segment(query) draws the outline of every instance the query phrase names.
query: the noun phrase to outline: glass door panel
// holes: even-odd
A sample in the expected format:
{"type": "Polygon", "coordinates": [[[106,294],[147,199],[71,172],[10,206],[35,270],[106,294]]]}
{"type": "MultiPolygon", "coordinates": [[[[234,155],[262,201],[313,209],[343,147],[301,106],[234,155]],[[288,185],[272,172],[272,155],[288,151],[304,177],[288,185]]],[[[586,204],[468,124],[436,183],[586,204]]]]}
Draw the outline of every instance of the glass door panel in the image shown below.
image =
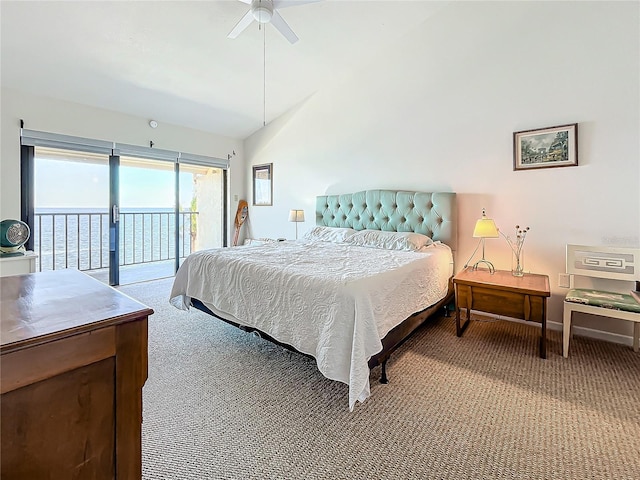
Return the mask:
{"type": "Polygon", "coordinates": [[[120,206],[119,211],[119,229],[120,285],[173,276],[175,272],[176,239],[175,202],[175,164],[170,162],[135,158],[121,156],[119,171],[120,206]]]}
{"type": "Polygon", "coordinates": [[[38,254],[37,271],[73,268],[86,272],[107,283],[109,278],[109,157],[104,155],[40,147],[34,147],[34,216],[31,235],[34,241],[34,250],[38,254]]]}
{"type": "Polygon", "coordinates": [[[207,249],[222,247],[224,243],[223,219],[224,203],[224,178],[223,169],[192,164],[180,163],[179,168],[179,184],[180,194],[179,217],[180,241],[179,248],[181,261],[192,252],[207,249]]]}

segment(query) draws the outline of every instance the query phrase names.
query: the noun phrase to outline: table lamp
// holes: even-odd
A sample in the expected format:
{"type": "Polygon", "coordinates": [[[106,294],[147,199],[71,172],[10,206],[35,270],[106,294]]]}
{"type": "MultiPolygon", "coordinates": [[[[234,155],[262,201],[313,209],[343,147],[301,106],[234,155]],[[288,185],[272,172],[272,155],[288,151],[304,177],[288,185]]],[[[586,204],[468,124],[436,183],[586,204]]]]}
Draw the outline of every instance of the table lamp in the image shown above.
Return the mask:
{"type": "Polygon", "coordinates": [[[291,209],[293,210],[290,210],[289,219],[290,222],[295,222],[296,228],[296,241],[298,238],[298,229],[297,224],[300,222],[304,222],[304,210],[295,209],[291,209]]]}
{"type": "Polygon", "coordinates": [[[472,266],[473,270],[477,270],[479,264],[483,263],[487,265],[490,273],[494,273],[495,269],[492,263],[485,259],[485,238],[498,238],[499,234],[498,230],[493,219],[487,218],[485,210],[483,207],[482,216],[476,223],[473,234],[473,238],[480,238],[480,242],[482,245],[482,259],[477,262],[472,266]]]}

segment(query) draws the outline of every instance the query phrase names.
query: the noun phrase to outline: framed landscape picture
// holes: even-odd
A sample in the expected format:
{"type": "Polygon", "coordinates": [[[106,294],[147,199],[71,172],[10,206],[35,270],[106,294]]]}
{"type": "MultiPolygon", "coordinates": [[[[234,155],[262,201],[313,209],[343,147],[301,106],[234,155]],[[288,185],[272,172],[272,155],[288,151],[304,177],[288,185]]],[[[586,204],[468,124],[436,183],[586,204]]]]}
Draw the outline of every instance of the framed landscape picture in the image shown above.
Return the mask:
{"type": "Polygon", "coordinates": [[[578,166],[578,146],[577,141],[578,123],[571,124],[525,131],[515,132],[513,137],[514,147],[514,170],[527,170],[539,168],[578,166]]]}
{"type": "Polygon", "coordinates": [[[273,202],[272,164],[266,164],[260,165],[253,166],[253,206],[271,206],[273,202]]]}

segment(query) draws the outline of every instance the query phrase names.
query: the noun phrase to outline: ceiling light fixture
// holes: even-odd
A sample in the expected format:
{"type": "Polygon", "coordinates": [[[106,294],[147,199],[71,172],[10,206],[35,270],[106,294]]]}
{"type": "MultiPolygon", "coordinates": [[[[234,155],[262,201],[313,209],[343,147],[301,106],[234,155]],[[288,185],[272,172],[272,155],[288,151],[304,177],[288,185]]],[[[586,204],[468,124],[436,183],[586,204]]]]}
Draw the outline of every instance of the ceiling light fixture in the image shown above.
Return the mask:
{"type": "Polygon", "coordinates": [[[156,127],[157,129],[158,123],[158,122],[154,120],[150,120],[152,121],[149,121],[149,125],[150,127],[155,129],[156,127]]]}
{"type": "Polygon", "coordinates": [[[251,12],[256,21],[260,23],[268,23],[271,21],[273,14],[273,6],[271,2],[265,1],[263,4],[262,0],[258,0],[253,2],[251,8],[251,12]]]}
{"type": "Polygon", "coordinates": [[[235,38],[247,28],[254,20],[261,24],[265,24],[270,23],[277,30],[292,44],[296,43],[299,39],[281,15],[278,10],[284,8],[318,2],[323,0],[238,0],[241,2],[250,5],[250,7],[237,23],[228,35],[228,38],[235,38]]]}

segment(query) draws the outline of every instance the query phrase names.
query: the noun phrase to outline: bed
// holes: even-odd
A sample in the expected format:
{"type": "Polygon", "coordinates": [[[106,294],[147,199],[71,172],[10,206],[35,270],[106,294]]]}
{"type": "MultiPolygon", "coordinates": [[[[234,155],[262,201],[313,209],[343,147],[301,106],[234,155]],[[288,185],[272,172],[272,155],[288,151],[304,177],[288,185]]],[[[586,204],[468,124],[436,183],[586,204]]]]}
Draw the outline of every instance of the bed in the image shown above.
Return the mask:
{"type": "Polygon", "coordinates": [[[266,339],[314,358],[321,373],[326,377],[349,385],[349,409],[358,401],[362,402],[370,395],[369,370],[381,365],[381,381],[386,382],[386,363],[392,352],[432,314],[449,303],[452,297],[453,258],[456,248],[456,197],[454,193],[434,193],[385,190],[368,190],[351,194],[319,196],[316,202],[316,226],[299,241],[270,242],[260,245],[208,250],[194,253],[187,257],[176,275],[169,300],[176,308],[187,309],[193,306],[244,330],[257,332],[266,339]]]}

